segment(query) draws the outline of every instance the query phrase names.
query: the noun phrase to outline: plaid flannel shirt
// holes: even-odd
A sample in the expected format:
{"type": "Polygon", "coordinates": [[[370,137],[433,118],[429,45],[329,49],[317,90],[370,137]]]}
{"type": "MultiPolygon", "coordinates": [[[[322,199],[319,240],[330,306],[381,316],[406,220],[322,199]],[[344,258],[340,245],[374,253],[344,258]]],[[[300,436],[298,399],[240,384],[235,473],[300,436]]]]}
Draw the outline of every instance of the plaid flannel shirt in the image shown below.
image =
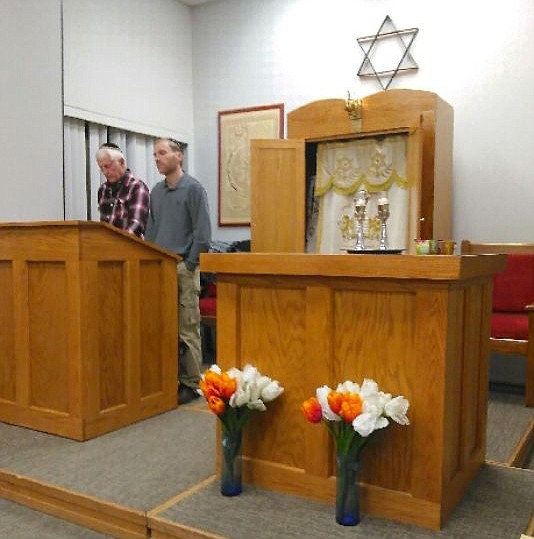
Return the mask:
{"type": "Polygon", "coordinates": [[[128,168],[125,174],[118,182],[118,188],[114,197],[112,190],[111,185],[108,181],[101,185],[98,191],[98,203],[100,215],[100,221],[106,222],[116,227],[129,232],[143,239],[149,211],[149,190],[146,184],[141,180],[136,179],[132,176],[131,172],[128,168]]]}

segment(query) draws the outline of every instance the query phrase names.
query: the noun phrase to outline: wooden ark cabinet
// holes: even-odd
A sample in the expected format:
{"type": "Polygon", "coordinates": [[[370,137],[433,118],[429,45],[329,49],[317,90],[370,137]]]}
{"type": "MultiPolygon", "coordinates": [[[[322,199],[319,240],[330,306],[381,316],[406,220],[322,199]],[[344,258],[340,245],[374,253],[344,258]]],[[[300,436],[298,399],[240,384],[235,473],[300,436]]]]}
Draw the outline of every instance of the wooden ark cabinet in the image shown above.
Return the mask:
{"type": "Polygon", "coordinates": [[[15,223],[0,226],[0,420],[82,441],[176,407],[177,353],[177,297],[176,256],[103,222],[65,222],[15,223]]]}
{"type": "Polygon", "coordinates": [[[442,239],[451,238],[451,199],[453,132],[453,108],[433,92],[415,90],[387,90],[365,97],[362,101],[362,120],[351,120],[345,110],[345,101],[341,99],[327,99],[310,103],[287,114],[287,140],[253,140],[251,144],[251,247],[253,252],[304,252],[306,229],[306,193],[309,171],[314,165],[314,150],[318,142],[343,140],[403,133],[408,136],[406,163],[406,170],[409,183],[408,250],[412,252],[412,239],[416,237],[442,239]]]}

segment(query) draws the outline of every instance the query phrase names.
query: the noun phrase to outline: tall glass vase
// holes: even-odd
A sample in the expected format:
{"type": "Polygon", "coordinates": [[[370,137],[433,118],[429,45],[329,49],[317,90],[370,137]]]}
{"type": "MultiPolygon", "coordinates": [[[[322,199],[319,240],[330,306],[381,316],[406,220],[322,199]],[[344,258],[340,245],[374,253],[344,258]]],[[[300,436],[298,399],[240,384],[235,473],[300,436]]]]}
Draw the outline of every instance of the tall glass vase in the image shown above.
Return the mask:
{"type": "Polygon", "coordinates": [[[221,442],[221,476],[220,491],[223,496],[238,496],[242,491],[242,479],[241,475],[242,461],[241,448],[242,434],[242,430],[229,431],[222,425],[221,442]]]}
{"type": "Polygon", "coordinates": [[[336,454],[337,477],[336,482],[336,522],[342,525],[347,526],[357,525],[360,521],[359,479],[360,471],[360,460],[358,455],[353,452],[343,452],[338,450],[336,454]]]}

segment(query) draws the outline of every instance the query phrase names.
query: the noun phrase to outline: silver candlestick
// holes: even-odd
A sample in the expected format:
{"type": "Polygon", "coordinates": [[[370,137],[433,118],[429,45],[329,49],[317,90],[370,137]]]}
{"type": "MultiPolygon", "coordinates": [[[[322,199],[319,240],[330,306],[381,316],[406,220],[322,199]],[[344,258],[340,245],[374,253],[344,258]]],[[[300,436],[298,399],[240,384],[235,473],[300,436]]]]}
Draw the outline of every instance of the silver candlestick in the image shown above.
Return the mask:
{"type": "Polygon", "coordinates": [[[365,250],[365,246],[363,226],[366,213],[366,206],[370,195],[365,190],[361,189],[357,193],[354,199],[354,209],[353,207],[354,218],[356,222],[356,239],[355,250],[360,251],[365,250]]]}
{"type": "Polygon", "coordinates": [[[377,215],[380,221],[380,231],[379,250],[388,250],[388,245],[387,226],[386,222],[390,215],[388,198],[384,195],[379,197],[377,207],[378,205],[378,210],[377,215]]]}

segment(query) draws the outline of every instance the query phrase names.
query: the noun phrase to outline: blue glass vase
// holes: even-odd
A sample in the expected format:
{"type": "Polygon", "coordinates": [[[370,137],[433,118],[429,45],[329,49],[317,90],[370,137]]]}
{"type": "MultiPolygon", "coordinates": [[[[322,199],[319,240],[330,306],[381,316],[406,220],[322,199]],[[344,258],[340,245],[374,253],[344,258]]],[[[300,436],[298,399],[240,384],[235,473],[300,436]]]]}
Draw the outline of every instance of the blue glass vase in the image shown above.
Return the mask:
{"type": "Polygon", "coordinates": [[[337,478],[336,481],[336,522],[345,526],[352,526],[357,525],[360,521],[359,479],[360,473],[360,462],[359,455],[349,452],[344,452],[337,450],[336,455],[337,478]]]}
{"type": "Polygon", "coordinates": [[[242,430],[229,431],[223,425],[221,435],[221,460],[220,491],[223,496],[238,496],[242,491],[242,478],[241,474],[242,466],[241,446],[242,436],[242,430]]]}

